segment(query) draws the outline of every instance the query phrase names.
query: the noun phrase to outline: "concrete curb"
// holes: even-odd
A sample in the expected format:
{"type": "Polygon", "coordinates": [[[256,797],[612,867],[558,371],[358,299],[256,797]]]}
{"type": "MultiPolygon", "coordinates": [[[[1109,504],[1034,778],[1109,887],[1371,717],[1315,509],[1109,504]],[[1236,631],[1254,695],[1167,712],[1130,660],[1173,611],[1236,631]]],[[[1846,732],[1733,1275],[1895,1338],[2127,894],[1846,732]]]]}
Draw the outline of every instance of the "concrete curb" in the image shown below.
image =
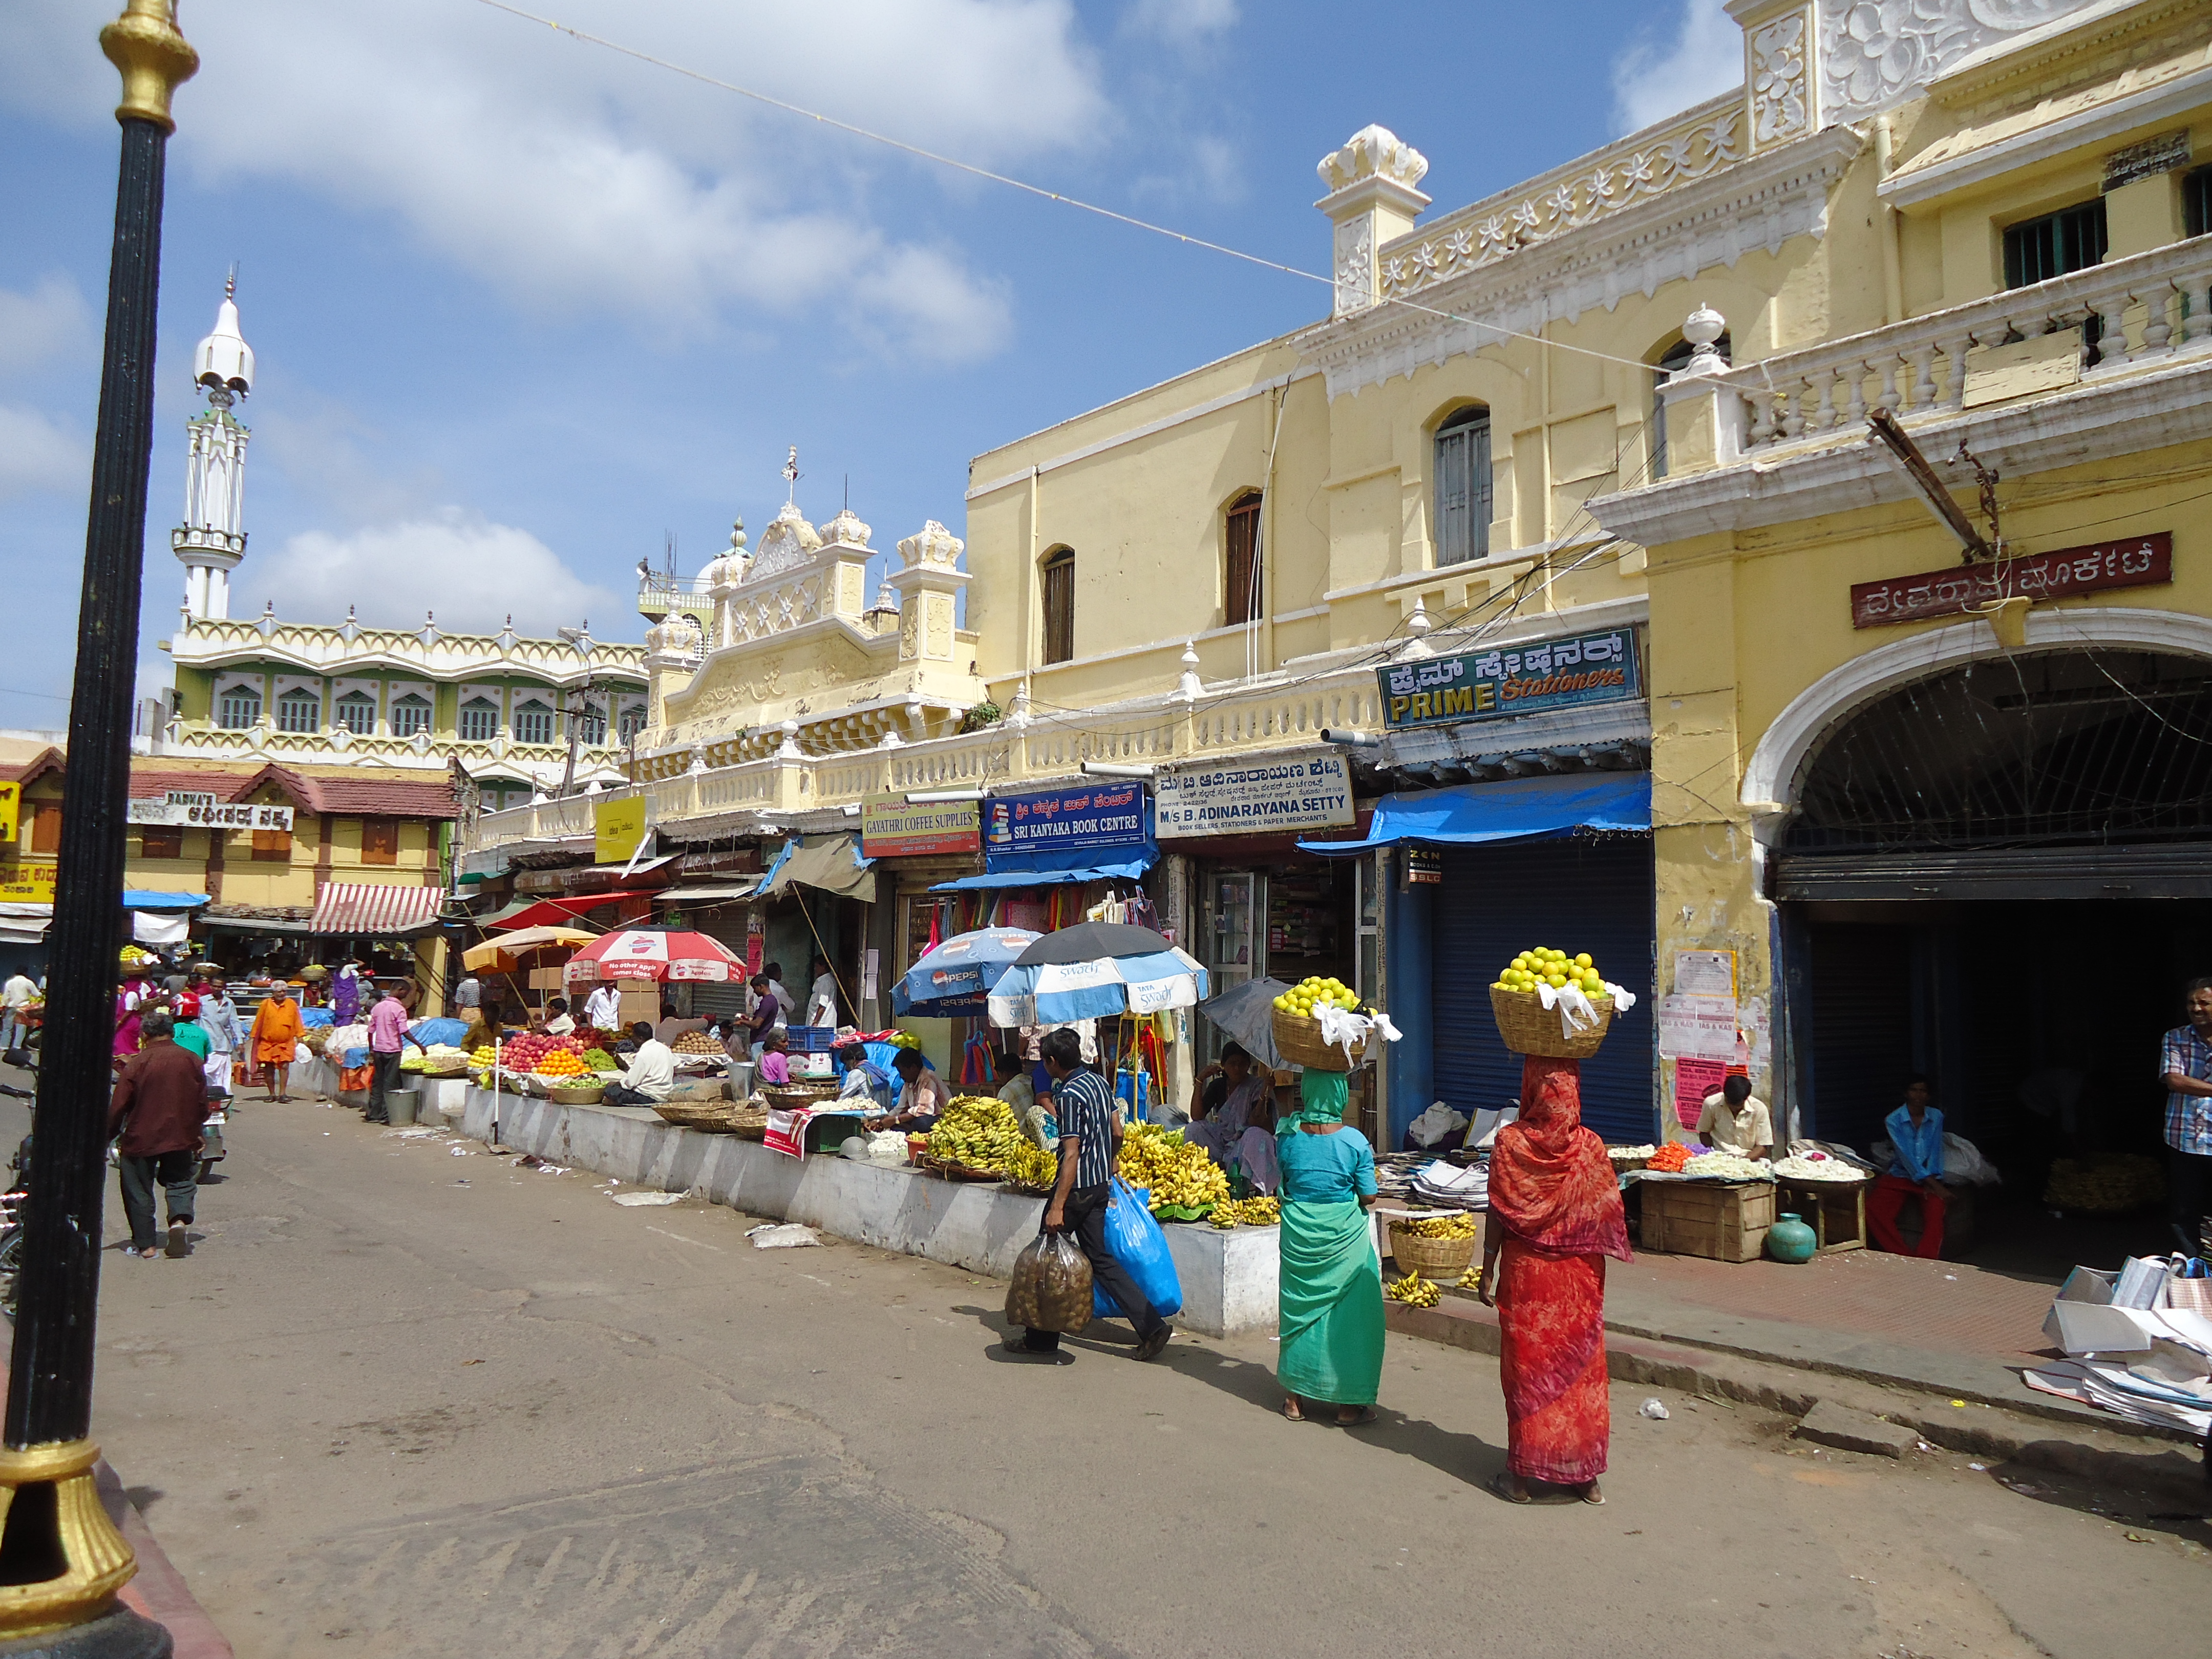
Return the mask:
{"type": "MultiPolygon", "coordinates": [[[[2008,1462],[2132,1489],[2157,1488],[2192,1506],[2206,1501],[2206,1471],[2188,1441],[2170,1441],[2015,1409],[2011,1402],[1972,1401],[1961,1407],[1889,1379],[1878,1382],[1608,1330],[1605,1337],[1608,1371],[1614,1379],[1748,1405],[1802,1419],[1824,1399],[1907,1428],[1931,1445],[1996,1462],[2008,1462]]],[[[1386,1302],[1386,1329],[1491,1356],[1500,1352],[1501,1334],[1493,1311],[1476,1303],[1452,1297],[1431,1310],[1386,1302]]]]}
{"type": "Polygon", "coordinates": [[[103,1458],[95,1468],[95,1477],[103,1505],[137,1557],[137,1571],[118,1596],[125,1606],[167,1628],[173,1639],[174,1659],[234,1659],[234,1650],[191,1593],[184,1576],[169,1559],[141,1514],[129,1500],[118,1473],[103,1458]]]}

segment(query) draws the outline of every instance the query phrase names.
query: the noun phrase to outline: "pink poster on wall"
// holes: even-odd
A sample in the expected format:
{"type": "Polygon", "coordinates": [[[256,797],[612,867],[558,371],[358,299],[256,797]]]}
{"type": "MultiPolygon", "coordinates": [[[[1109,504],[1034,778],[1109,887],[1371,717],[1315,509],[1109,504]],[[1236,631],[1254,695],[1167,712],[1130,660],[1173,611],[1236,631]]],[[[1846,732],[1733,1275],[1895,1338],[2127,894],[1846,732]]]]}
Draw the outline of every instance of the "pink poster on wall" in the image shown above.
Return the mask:
{"type": "Polygon", "coordinates": [[[1694,1129],[1701,1115],[1704,1098],[1719,1091],[1729,1067],[1724,1061],[1687,1058],[1676,1060],[1674,1099],[1678,1119],[1684,1127],[1694,1129]]]}

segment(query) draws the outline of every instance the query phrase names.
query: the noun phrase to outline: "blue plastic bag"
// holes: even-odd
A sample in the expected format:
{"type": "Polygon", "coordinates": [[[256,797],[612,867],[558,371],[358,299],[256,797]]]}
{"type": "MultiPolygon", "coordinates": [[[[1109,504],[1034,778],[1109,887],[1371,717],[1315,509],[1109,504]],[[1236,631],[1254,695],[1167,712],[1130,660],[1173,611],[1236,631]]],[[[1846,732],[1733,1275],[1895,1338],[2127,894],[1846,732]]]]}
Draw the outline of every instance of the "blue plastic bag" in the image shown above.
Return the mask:
{"type": "Polygon", "coordinates": [[[334,1027],[335,1018],[333,1011],[326,1008],[302,1008],[297,1011],[303,1029],[334,1027]]]}
{"type": "MultiPolygon", "coordinates": [[[[1104,1234],[1108,1251],[1129,1274],[1156,1314],[1165,1319],[1181,1312],[1182,1303],[1180,1282],[1163,1231],[1150,1212],[1146,1202],[1118,1176],[1113,1180],[1113,1194],[1105,1219],[1104,1234]]],[[[1131,1318],[1094,1278],[1094,1316],[1131,1318]]]]}

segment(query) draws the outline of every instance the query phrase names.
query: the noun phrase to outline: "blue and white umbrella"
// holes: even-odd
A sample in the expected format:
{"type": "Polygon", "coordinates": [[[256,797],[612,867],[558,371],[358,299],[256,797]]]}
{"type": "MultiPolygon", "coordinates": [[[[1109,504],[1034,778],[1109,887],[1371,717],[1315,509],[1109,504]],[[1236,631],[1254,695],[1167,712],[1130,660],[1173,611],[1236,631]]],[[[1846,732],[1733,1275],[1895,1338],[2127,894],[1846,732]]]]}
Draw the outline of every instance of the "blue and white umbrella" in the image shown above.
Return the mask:
{"type": "Polygon", "coordinates": [[[1083,924],[1044,938],[998,981],[988,998],[991,1021],[1000,1026],[1051,1024],[1127,1013],[1144,1014],[1194,1006],[1207,994],[1207,971],[1193,957],[1150,930],[1083,924]]]}
{"type": "Polygon", "coordinates": [[[1040,935],[1024,929],[993,927],[957,935],[941,943],[918,960],[894,989],[893,1012],[901,1017],[915,1012],[934,1018],[982,1013],[985,995],[1040,935]]]}

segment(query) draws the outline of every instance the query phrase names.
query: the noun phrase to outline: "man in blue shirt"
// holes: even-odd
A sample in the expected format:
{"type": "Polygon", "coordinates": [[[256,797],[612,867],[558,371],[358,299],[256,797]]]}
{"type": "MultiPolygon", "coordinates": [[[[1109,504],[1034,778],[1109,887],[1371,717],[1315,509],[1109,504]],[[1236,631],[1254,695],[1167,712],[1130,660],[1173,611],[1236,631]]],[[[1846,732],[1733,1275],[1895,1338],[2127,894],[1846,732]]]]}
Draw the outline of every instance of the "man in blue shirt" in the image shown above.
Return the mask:
{"type": "Polygon", "coordinates": [[[2178,1243],[2191,1255],[2203,1253],[2203,1225],[2208,1191],[2212,1191],[2212,978],[2199,978],[2190,982],[2185,994],[2188,1024],[2166,1032],[2163,1042],[2160,1070],[2167,1091],[2164,1137],[2170,1150],[2170,1219],[2178,1243]]]}
{"type": "Polygon", "coordinates": [[[1865,1201],[1868,1228],[1875,1243],[1884,1250],[1936,1260],[1942,1253],[1947,1200],[1941,1180],[1944,1167],[1943,1115],[1929,1104],[1931,1091],[1925,1077],[1916,1074],[1906,1082],[1904,1104],[1890,1114],[1885,1123],[1893,1152],[1891,1170],[1878,1179],[1865,1201]],[[1896,1224],[1905,1201],[1916,1195],[1921,1202],[1922,1230],[1917,1249],[1907,1246],[1896,1224]]]}

